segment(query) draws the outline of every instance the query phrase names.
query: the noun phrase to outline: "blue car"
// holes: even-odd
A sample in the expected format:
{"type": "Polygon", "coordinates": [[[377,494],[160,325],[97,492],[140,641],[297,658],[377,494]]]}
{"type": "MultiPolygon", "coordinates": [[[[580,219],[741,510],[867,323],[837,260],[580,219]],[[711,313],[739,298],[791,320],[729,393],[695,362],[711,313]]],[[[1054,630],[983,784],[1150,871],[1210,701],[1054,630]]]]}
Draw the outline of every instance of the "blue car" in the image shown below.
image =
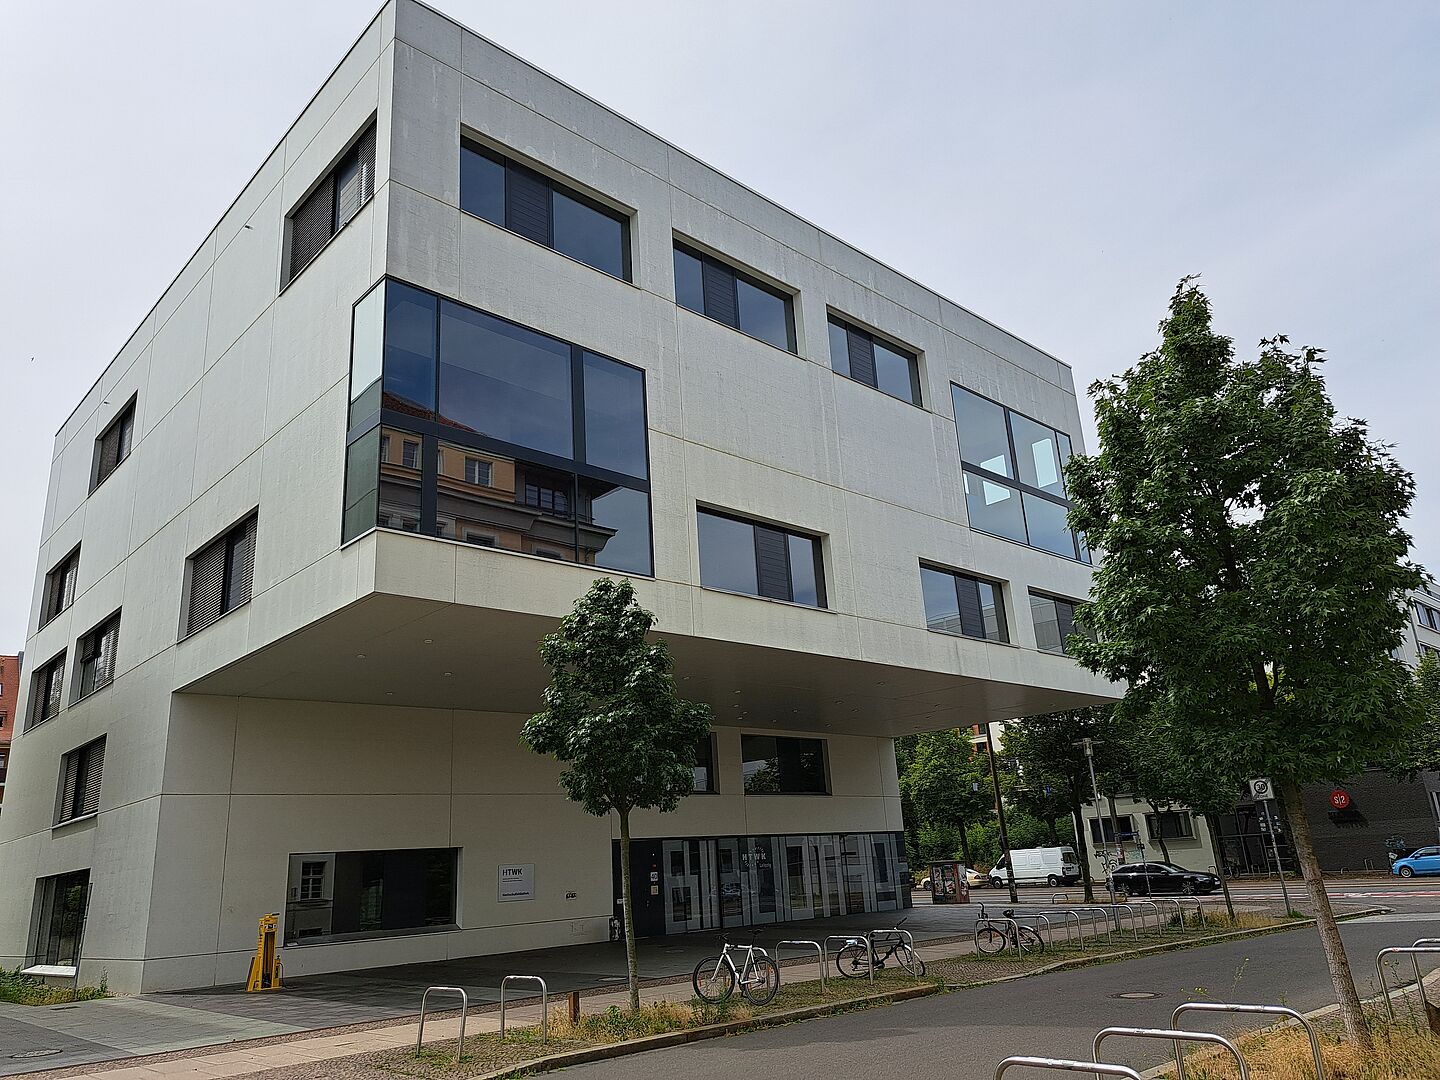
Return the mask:
{"type": "Polygon", "coordinates": [[[1424,847],[1396,860],[1391,867],[1391,872],[1404,878],[1409,878],[1417,875],[1434,874],[1440,875],[1440,847],[1424,847]]]}

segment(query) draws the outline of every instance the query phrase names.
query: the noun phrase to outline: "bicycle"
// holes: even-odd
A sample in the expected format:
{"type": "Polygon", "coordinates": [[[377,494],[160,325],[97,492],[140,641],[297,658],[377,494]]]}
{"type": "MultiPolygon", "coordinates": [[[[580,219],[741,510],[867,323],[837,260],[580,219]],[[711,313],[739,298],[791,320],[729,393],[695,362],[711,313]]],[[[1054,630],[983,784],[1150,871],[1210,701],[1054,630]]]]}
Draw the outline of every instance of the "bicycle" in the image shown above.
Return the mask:
{"type": "Polygon", "coordinates": [[[708,1003],[717,1004],[728,1000],[738,985],[743,997],[753,1005],[764,1005],[773,999],[779,989],[780,975],[778,967],[765,950],[755,946],[758,930],[752,930],[752,942],[746,946],[732,945],[727,935],[721,937],[722,950],[720,955],[701,960],[694,969],[692,984],[697,997],[708,1003]],[[737,969],[732,953],[744,953],[744,963],[737,969]]]}
{"type": "Polygon", "coordinates": [[[1033,928],[1013,922],[1015,909],[1003,909],[1002,915],[1006,921],[1001,929],[997,927],[997,922],[985,919],[982,904],[981,919],[976,921],[975,942],[977,953],[992,955],[1001,953],[1008,949],[1017,949],[1022,956],[1031,952],[1042,953],[1045,947],[1043,939],[1033,928]]]}
{"type": "MultiPolygon", "coordinates": [[[[900,968],[917,979],[926,973],[926,965],[911,946],[908,938],[897,932],[891,937],[885,938],[884,952],[876,945],[873,934],[869,941],[857,938],[851,939],[840,949],[835,958],[836,966],[842,976],[858,979],[870,977],[872,962],[876,971],[882,970],[892,957],[900,968]]],[[[898,930],[904,920],[894,929],[898,930]]]]}

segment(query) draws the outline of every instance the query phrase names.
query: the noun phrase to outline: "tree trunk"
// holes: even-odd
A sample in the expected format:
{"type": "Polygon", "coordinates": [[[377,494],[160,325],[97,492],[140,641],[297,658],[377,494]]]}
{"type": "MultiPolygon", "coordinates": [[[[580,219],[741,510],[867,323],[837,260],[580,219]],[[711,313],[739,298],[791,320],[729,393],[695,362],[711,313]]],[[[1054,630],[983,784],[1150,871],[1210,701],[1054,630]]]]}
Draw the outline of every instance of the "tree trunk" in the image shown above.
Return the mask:
{"type": "Polygon", "coordinates": [[[1163,834],[1164,830],[1163,820],[1159,809],[1156,805],[1154,801],[1147,801],[1151,808],[1151,812],[1160,828],[1155,837],[1159,842],[1162,854],[1163,861],[1167,863],[1172,862],[1166,841],[1163,834]]]}
{"type": "Polygon", "coordinates": [[[968,836],[968,830],[964,819],[959,819],[959,823],[961,839],[962,853],[965,865],[969,869],[974,869],[974,864],[972,858],[971,846],[968,836]]]}
{"type": "Polygon", "coordinates": [[[1211,840],[1213,850],[1217,860],[1215,866],[1216,873],[1219,878],[1229,917],[1233,922],[1235,918],[1235,911],[1229,887],[1228,878],[1224,865],[1224,854],[1218,830],[1215,824],[1215,819],[1213,815],[1205,812],[1204,816],[1211,840]]]}
{"type": "Polygon", "coordinates": [[[625,939],[630,1010],[638,1012],[640,1005],[638,979],[638,964],[633,915],[633,892],[630,859],[631,842],[628,810],[619,810],[620,832],[623,921],[623,931],[625,939]]]}
{"type": "Polygon", "coordinates": [[[1318,929],[1348,1039],[1363,1053],[1369,1055],[1373,1046],[1344,946],[1325,888],[1314,850],[1309,822],[1305,815],[1300,789],[1295,781],[1286,779],[1280,783],[1280,794],[1285,804],[1295,852],[1309,897],[1315,911],[1318,929]]]}
{"type": "Polygon", "coordinates": [[[1095,904],[1094,891],[1089,860],[1089,851],[1084,829],[1084,821],[1081,810],[1081,803],[1076,784],[1071,784],[1071,813],[1075,823],[1075,830],[1077,841],[1077,851],[1081,870],[1085,903],[1095,904]]]}

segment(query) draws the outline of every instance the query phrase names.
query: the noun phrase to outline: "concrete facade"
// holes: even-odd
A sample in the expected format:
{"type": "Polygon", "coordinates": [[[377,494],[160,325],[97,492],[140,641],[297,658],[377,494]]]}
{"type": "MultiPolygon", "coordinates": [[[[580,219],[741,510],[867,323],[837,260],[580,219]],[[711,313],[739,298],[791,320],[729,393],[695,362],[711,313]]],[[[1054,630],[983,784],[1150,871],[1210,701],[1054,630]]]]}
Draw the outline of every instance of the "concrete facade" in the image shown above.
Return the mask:
{"type": "Polygon", "coordinates": [[[682,692],[716,706],[715,792],[687,798],[675,815],[636,822],[642,837],[884,836],[901,830],[893,736],[1086,704],[1113,696],[1111,686],[1037,646],[1028,591],[1083,599],[1090,567],[969,528],[949,385],[957,383],[1067,434],[1082,449],[1074,382],[1066,365],[890,269],[414,0],[386,3],[56,435],[26,658],[32,672],[65,652],[64,704],[53,717],[32,716],[14,744],[0,847],[0,966],[36,959],[44,882],[89,872],[82,974],[124,992],[232,983],[244,979],[260,914],[285,910],[303,854],[456,850],[454,920],[425,932],[363,936],[284,949],[285,973],[297,975],[604,938],[614,909],[613,822],[585,816],[560,793],[555,765],[521,748],[517,731],[545,683],[533,647],[595,577],[594,568],[378,528],[342,544],[353,305],[387,275],[644,370],[654,573],[632,579],[675,651],[682,692]],[[460,137],[480,138],[626,214],[634,280],[621,281],[459,209],[460,137]],[[823,609],[701,587],[696,507],[717,507],[820,537],[827,604],[823,609]],[[793,293],[796,349],[786,352],[676,305],[672,247],[678,235],[793,293]],[[369,123],[375,123],[374,194],[293,280],[286,282],[287,220],[369,123]],[[251,598],[202,630],[184,634],[188,560],[258,507],[251,598]],[[922,408],[835,374],[827,349],[827,313],[835,310],[918,351],[922,408]],[[1003,587],[1009,643],[927,631],[919,561],[978,573],[1003,587]],[[825,739],[826,795],[744,795],[740,742],[746,732],[825,739]],[[98,811],[55,824],[64,756],[104,736],[98,811]],[[122,613],[113,682],[79,699],[72,689],[82,638],[115,611],[122,613]],[[133,396],[133,451],[93,492],[97,440],[133,396]],[[42,625],[47,573],[79,545],[75,601],[42,625]],[[499,901],[497,869],[532,866],[533,899],[499,901]]]}
{"type": "Polygon", "coordinates": [[[20,704],[22,697],[20,690],[22,676],[20,656],[0,656],[0,812],[3,812],[4,789],[7,777],[10,747],[15,729],[20,717],[20,704]]]}

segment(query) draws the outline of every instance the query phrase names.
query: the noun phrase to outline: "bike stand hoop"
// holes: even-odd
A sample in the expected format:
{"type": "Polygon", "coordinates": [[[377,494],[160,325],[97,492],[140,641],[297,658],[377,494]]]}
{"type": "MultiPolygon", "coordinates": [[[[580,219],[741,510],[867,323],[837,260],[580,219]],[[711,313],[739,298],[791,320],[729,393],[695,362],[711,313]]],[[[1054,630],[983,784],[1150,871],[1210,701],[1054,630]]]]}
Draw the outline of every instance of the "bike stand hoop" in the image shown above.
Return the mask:
{"type": "Polygon", "coordinates": [[[505,1037],[506,1023],[506,990],[508,985],[514,982],[524,982],[538,984],[541,990],[541,1030],[542,1042],[548,1042],[548,987],[545,980],[539,976],[517,975],[509,975],[502,978],[500,992],[500,1037],[502,1041],[505,1037]]]}
{"type": "Polygon", "coordinates": [[[1088,1073],[1099,1076],[1111,1076],[1123,1078],[1127,1080],[1142,1080],[1140,1074],[1128,1066],[1115,1064],[1019,1055],[1007,1057],[997,1065],[993,1080],[1001,1080],[1005,1072],[1013,1067],[1088,1073]]]}
{"type": "Polygon", "coordinates": [[[1168,1040],[1174,1044],[1177,1080],[1185,1080],[1183,1054],[1180,1046],[1181,1042],[1205,1043],[1222,1046],[1235,1058],[1239,1071],[1239,1080],[1249,1080],[1248,1070],[1240,1051],[1233,1042],[1224,1036],[1208,1032],[1189,1032],[1174,1028],[1166,1029],[1154,1029],[1131,1027],[1107,1027],[1096,1034],[1092,1044],[1092,1055],[1098,1062],[1100,1046],[1106,1038],[1113,1037],[1168,1040]]]}
{"type": "Polygon", "coordinates": [[[1324,1064],[1319,1040],[1314,1026],[1298,1011],[1284,1006],[1211,1002],[1190,1002],[1179,1005],[1172,1015],[1172,1028],[1178,1028],[1181,1017],[1191,1012],[1264,1015],[1286,1017],[1298,1023],[1306,1033],[1310,1044],[1317,1080],[1324,1080],[1324,1064]]]}
{"type": "Polygon", "coordinates": [[[797,940],[779,941],[775,947],[775,951],[778,969],[778,962],[781,950],[788,947],[798,949],[813,950],[817,957],[822,994],[826,992],[826,964],[824,950],[820,943],[812,940],[797,940]]]}
{"type": "Polygon", "coordinates": [[[431,993],[455,993],[459,995],[462,1003],[456,1059],[458,1065],[463,1055],[463,1048],[466,1020],[468,1012],[468,995],[463,988],[454,986],[430,986],[422,993],[422,1003],[417,1034],[416,1051],[417,1056],[421,1051],[428,999],[431,993]]]}

